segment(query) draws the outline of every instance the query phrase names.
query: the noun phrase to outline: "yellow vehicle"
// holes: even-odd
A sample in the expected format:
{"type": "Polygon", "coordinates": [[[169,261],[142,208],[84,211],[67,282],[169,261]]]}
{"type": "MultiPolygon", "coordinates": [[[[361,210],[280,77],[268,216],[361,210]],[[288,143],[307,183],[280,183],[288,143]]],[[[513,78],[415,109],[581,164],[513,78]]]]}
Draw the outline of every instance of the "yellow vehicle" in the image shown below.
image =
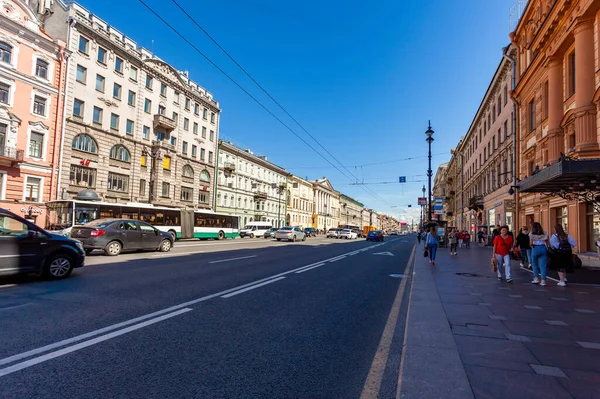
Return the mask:
{"type": "Polygon", "coordinates": [[[366,237],[369,231],[374,231],[377,229],[373,226],[364,226],[363,231],[363,235],[366,237]]]}

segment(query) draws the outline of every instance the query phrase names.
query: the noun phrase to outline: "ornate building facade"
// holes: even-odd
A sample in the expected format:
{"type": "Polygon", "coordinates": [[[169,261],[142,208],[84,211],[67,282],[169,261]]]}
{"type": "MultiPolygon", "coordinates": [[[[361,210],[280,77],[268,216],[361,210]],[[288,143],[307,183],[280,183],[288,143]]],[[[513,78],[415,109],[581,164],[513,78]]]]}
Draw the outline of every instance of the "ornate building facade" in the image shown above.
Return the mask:
{"type": "Polygon", "coordinates": [[[310,182],[297,176],[289,174],[287,178],[287,206],[286,225],[290,226],[311,227],[314,223],[313,217],[314,207],[314,195],[313,184],[310,182]]]}
{"type": "Polygon", "coordinates": [[[357,226],[362,230],[364,226],[362,218],[362,212],[364,208],[364,204],[344,194],[340,194],[340,226],[350,225],[351,226],[357,226]]]}
{"type": "Polygon", "coordinates": [[[330,228],[337,228],[340,222],[340,193],[335,190],[327,178],[324,177],[313,182],[314,198],[314,208],[313,227],[322,230],[326,230],[330,228]]]}

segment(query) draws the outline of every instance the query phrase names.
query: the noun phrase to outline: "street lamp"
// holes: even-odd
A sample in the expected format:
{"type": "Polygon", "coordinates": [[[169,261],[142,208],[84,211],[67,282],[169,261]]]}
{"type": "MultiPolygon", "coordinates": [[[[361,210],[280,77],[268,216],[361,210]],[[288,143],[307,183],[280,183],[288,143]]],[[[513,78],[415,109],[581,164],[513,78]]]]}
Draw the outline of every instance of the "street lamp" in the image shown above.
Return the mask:
{"type": "MultiPolygon", "coordinates": [[[[424,221],[425,205],[427,204],[422,204],[421,207],[421,228],[424,228],[424,221]]],[[[422,193],[423,193],[422,198],[425,198],[426,187],[423,184],[422,193]]]]}
{"type": "Polygon", "coordinates": [[[435,133],[432,129],[429,121],[428,129],[425,133],[427,136],[426,140],[428,144],[428,169],[427,173],[428,179],[428,220],[431,221],[432,219],[432,178],[431,159],[432,155],[431,154],[431,144],[434,140],[432,136],[435,133]]]}

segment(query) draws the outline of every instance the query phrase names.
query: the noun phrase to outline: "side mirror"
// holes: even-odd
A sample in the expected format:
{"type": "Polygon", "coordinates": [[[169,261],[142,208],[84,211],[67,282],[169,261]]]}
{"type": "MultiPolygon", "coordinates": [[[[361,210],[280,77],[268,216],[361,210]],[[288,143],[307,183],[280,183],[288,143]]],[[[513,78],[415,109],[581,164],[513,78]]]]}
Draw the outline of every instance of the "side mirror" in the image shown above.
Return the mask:
{"type": "Polygon", "coordinates": [[[156,236],[158,236],[160,234],[159,230],[155,229],[154,231],[156,236]]]}
{"type": "Polygon", "coordinates": [[[30,238],[40,238],[40,235],[38,231],[34,230],[29,230],[27,234],[27,237],[30,238]]]}

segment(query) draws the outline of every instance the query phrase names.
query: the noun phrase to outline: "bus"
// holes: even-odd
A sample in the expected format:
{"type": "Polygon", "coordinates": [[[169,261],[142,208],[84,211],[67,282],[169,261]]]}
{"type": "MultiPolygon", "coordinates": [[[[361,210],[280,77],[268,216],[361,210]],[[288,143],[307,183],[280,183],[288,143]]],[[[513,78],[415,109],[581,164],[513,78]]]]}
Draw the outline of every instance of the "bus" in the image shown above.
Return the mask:
{"type": "Polygon", "coordinates": [[[48,213],[45,228],[51,233],[69,236],[73,226],[82,225],[97,219],[110,218],[118,218],[144,221],[163,231],[168,232],[176,239],[184,238],[215,239],[234,238],[239,237],[239,216],[217,213],[206,210],[190,210],[155,206],[143,203],[128,203],[124,204],[95,201],[73,200],[59,200],[46,203],[48,213]]]}

